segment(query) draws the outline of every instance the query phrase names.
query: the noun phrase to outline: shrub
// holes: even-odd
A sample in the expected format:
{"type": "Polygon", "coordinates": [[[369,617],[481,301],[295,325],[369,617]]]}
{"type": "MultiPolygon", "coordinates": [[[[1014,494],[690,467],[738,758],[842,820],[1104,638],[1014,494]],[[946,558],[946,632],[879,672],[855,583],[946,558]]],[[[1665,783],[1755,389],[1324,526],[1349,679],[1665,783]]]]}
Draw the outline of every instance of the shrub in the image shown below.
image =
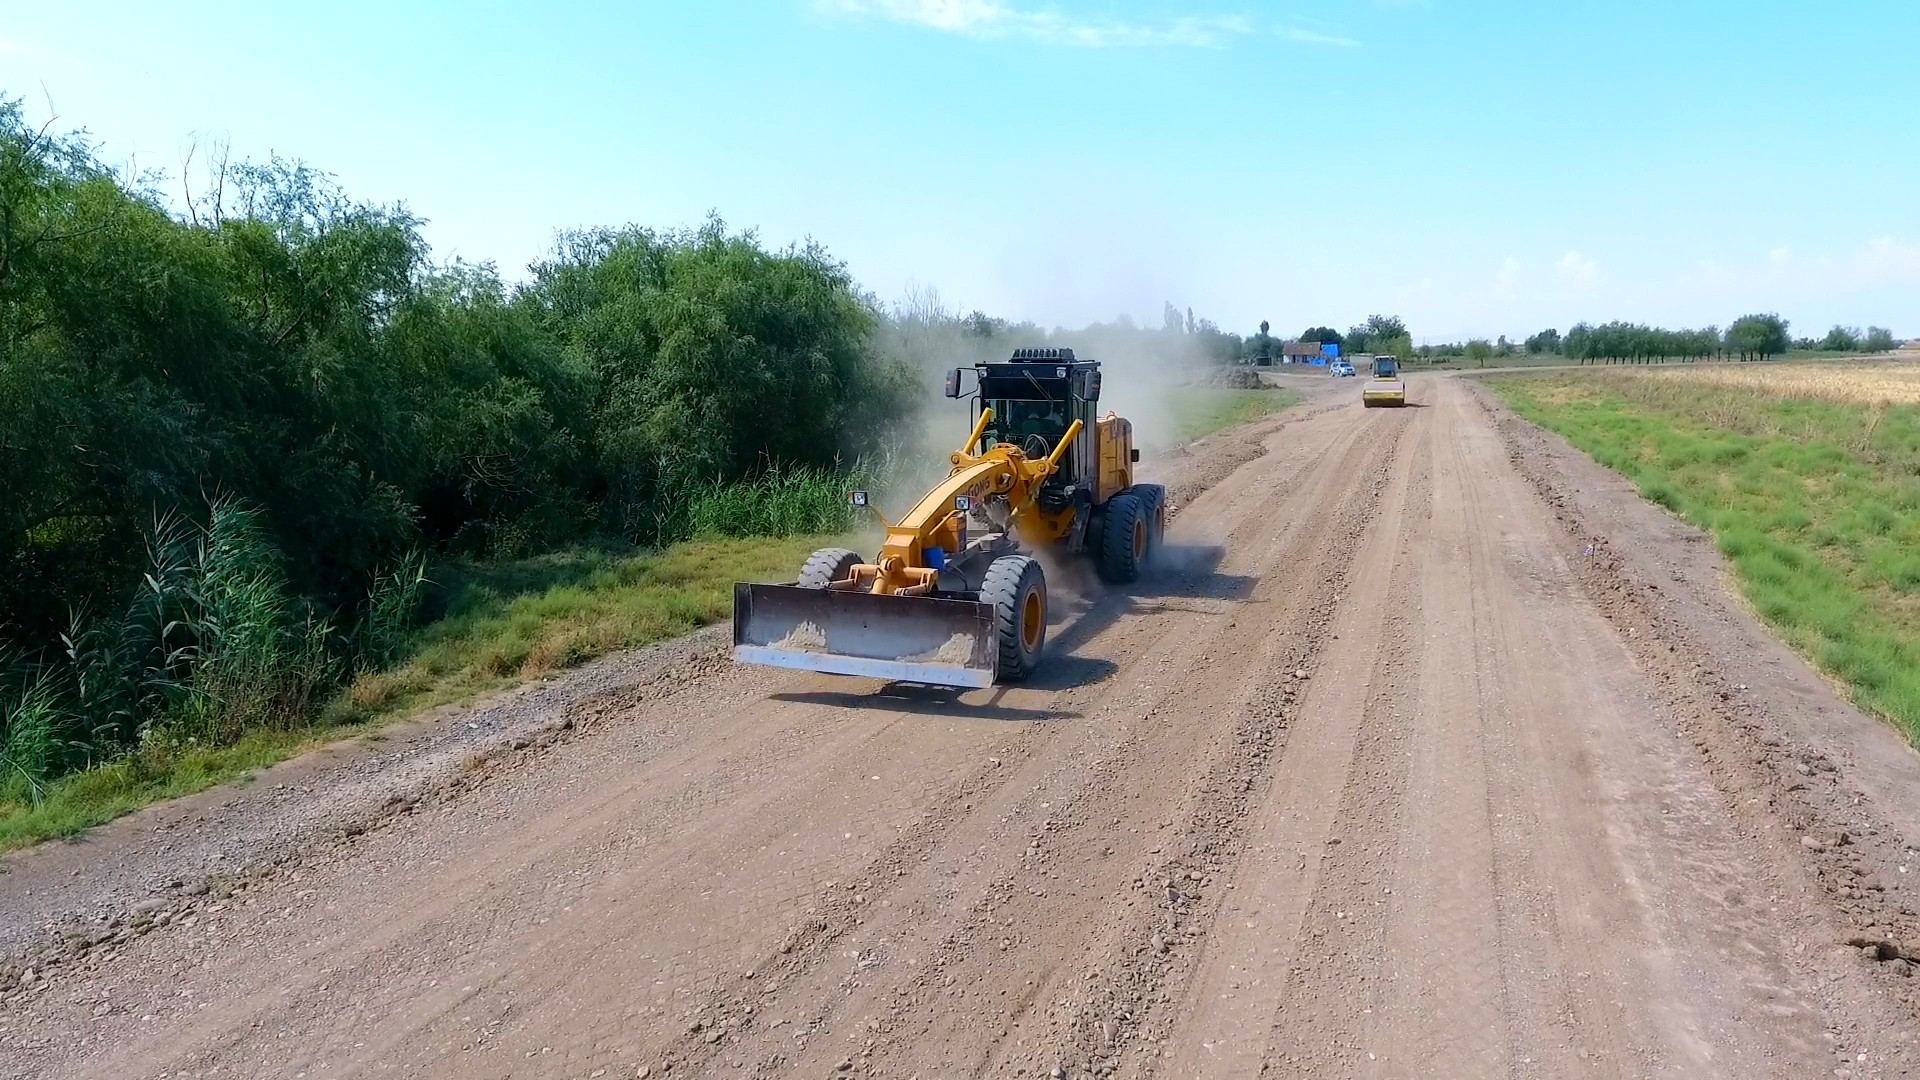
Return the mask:
{"type": "Polygon", "coordinates": [[[833,469],[774,466],[752,480],[730,483],[716,481],[694,487],[685,501],[684,513],[671,526],[676,537],[714,537],[785,536],[842,532],[855,523],[848,496],[850,489],[871,485],[872,478],[863,469],[847,474],[833,469]]]}

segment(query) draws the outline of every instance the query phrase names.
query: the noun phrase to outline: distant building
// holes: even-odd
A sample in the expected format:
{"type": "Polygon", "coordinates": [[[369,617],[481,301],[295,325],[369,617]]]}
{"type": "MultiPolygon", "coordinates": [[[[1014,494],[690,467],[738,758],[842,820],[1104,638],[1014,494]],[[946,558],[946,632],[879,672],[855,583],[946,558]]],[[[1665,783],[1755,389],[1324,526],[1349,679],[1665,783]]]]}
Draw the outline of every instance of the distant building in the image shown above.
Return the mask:
{"type": "Polygon", "coordinates": [[[1323,350],[1320,342],[1285,342],[1282,347],[1282,363],[1288,364],[1326,365],[1331,358],[1323,350]]]}

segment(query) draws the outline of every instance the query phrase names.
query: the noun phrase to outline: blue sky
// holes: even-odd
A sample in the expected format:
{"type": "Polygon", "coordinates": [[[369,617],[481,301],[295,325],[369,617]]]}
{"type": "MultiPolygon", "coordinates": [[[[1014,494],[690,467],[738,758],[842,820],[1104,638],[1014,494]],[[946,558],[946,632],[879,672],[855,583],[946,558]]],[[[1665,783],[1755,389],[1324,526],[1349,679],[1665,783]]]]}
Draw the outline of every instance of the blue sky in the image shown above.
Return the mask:
{"type": "Polygon", "coordinates": [[[1419,340],[1528,332],[1585,318],[1719,325],[1748,310],[1778,310],[1806,334],[1840,321],[1920,336],[1920,81],[1912,72],[1920,3],[1675,0],[1566,4],[1521,0],[1312,0],[1290,4],[963,0],[758,0],[748,3],[338,3],[315,5],[0,0],[0,91],[95,135],[107,160],[177,173],[188,146],[224,140],[235,157],[295,156],[333,173],[356,197],[405,203],[424,218],[437,256],[494,261],[512,278],[563,228],[588,224],[690,225],[712,210],[776,243],[818,238],[883,300],[930,285],[951,305],[1069,325],[1126,312],[1153,320],[1168,299],[1243,332],[1264,317],[1289,334],[1319,322],[1345,327],[1376,311],[1402,314],[1419,340]]]}

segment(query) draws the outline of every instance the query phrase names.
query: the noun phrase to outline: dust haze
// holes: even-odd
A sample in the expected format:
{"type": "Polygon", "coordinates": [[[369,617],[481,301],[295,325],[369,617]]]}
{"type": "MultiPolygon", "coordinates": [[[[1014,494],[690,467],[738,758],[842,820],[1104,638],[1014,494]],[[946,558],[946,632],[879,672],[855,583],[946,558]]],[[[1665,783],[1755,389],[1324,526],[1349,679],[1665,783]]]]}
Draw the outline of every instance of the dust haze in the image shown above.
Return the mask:
{"type": "Polygon", "coordinates": [[[876,335],[878,349],[917,387],[915,414],[895,442],[893,454],[876,469],[879,505],[886,514],[897,515],[949,470],[948,457],[968,434],[973,418],[969,399],[947,399],[943,392],[946,372],[954,368],[970,369],[979,362],[1006,360],[1015,348],[1066,347],[1102,365],[1101,415],[1110,411],[1133,422],[1135,440],[1147,457],[1178,444],[1175,398],[1177,390],[1206,382],[1220,365],[1203,352],[1201,336],[1184,332],[1189,309],[1169,307],[1155,325],[1124,315],[1076,329],[1009,321],[949,305],[934,288],[916,287],[886,309],[876,335]]]}

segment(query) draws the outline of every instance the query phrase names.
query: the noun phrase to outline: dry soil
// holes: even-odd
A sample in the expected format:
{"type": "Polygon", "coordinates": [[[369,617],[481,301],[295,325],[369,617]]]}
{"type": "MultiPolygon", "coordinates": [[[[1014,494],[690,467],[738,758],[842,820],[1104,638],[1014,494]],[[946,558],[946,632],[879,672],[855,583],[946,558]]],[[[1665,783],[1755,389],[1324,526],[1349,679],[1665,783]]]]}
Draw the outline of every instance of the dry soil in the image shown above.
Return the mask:
{"type": "Polygon", "coordinates": [[[15,1077],[1256,1076],[1901,1076],[1914,1072],[1916,995],[1905,948],[1918,943],[1920,762],[1884,725],[1853,710],[1728,599],[1711,546],[1557,441],[1506,415],[1467,379],[1414,377],[1409,410],[1362,410],[1356,380],[1315,382],[1300,409],[1202,442],[1161,468],[1179,506],[1163,571],[1134,588],[1103,593],[1057,566],[1050,662],[1031,685],[959,694],[728,665],[712,633],[267,775],[0,863],[0,1075],[15,1077]]]}

